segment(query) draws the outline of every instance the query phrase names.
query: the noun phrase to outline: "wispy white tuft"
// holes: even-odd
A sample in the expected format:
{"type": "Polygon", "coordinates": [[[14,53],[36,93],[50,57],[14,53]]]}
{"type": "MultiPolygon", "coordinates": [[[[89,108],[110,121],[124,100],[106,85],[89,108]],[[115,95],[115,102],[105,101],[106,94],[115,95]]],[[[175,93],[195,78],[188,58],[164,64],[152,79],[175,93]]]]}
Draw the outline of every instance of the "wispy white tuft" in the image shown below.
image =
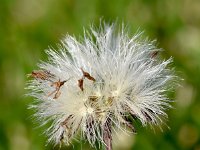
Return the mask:
{"type": "Polygon", "coordinates": [[[165,94],[169,87],[169,83],[174,77],[168,66],[172,61],[172,59],[161,61],[158,58],[159,49],[155,47],[154,42],[150,42],[141,38],[140,33],[130,38],[124,29],[117,32],[115,25],[106,25],[97,30],[91,29],[91,33],[86,32],[82,41],[80,42],[74,37],[68,35],[62,40],[58,51],[49,48],[46,52],[49,58],[48,62],[42,62],[38,65],[40,69],[32,72],[29,76],[33,77],[29,84],[28,88],[31,90],[29,95],[35,97],[36,101],[32,106],[36,111],[36,115],[42,125],[51,122],[51,125],[46,132],[49,137],[49,142],[53,142],[56,144],[63,142],[67,144],[79,135],[87,139],[93,147],[96,141],[99,141],[108,147],[112,138],[112,132],[117,128],[126,131],[130,128],[132,132],[136,132],[132,123],[135,119],[139,119],[144,126],[148,124],[153,125],[161,125],[162,119],[167,117],[165,110],[170,107],[169,100],[165,94]]]}

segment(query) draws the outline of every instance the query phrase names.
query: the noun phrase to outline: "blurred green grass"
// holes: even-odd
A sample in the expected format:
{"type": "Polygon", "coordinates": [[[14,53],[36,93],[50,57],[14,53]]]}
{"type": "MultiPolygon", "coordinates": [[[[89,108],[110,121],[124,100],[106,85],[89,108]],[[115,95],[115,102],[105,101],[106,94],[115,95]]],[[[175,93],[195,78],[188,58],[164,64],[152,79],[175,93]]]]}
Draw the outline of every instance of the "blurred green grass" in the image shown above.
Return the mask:
{"type": "MultiPolygon", "coordinates": [[[[101,17],[107,22],[111,22],[117,19],[119,23],[122,22],[129,25],[131,34],[135,33],[138,28],[145,30],[145,34],[151,39],[157,39],[159,47],[165,50],[161,55],[166,59],[172,56],[177,73],[184,80],[180,82],[181,86],[176,88],[174,92],[168,95],[175,99],[174,108],[168,111],[169,117],[167,123],[170,129],[164,127],[162,132],[159,130],[154,131],[149,128],[144,128],[139,124],[137,127],[138,135],[128,137],[124,135],[120,135],[114,144],[114,149],[155,150],[153,149],[172,150],[182,149],[187,150],[191,149],[200,150],[200,50],[200,0],[98,0],[0,0],[0,97],[0,150],[31,150],[54,149],[60,149],[51,145],[45,146],[46,137],[41,134],[45,128],[37,128],[38,125],[33,123],[30,117],[33,112],[27,109],[27,105],[31,103],[32,99],[23,96],[25,93],[24,87],[27,80],[26,74],[36,68],[36,65],[41,59],[46,60],[44,50],[51,46],[56,47],[56,43],[68,33],[76,36],[83,35],[83,27],[89,28],[90,22],[98,26],[101,17]]],[[[75,142],[73,146],[65,147],[61,149],[92,149],[84,142],[75,142]]]]}

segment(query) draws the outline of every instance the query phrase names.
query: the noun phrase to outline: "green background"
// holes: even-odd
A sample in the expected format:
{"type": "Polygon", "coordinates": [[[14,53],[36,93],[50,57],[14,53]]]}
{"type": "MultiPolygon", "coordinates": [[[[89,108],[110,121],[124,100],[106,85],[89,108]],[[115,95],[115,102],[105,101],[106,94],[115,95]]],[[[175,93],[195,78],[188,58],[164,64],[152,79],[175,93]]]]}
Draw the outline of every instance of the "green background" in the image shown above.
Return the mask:
{"type": "MultiPolygon", "coordinates": [[[[40,150],[59,149],[59,147],[54,147],[51,145],[45,146],[46,137],[41,133],[47,128],[37,128],[38,124],[33,123],[33,119],[29,116],[33,115],[33,111],[26,108],[33,100],[24,96],[25,92],[24,88],[27,80],[26,74],[30,73],[36,66],[40,59],[47,60],[44,50],[51,46],[56,47],[56,43],[68,33],[76,36],[83,35],[83,27],[88,29],[90,24],[92,23],[98,26],[100,18],[107,22],[111,22],[117,19],[119,23],[123,22],[130,27],[130,35],[134,34],[138,28],[145,31],[145,34],[151,39],[157,39],[158,46],[165,50],[161,55],[166,59],[171,56],[175,59],[172,67],[176,67],[177,75],[184,79],[179,82],[181,85],[168,95],[176,101],[172,104],[174,108],[168,111],[169,118],[166,122],[170,129],[163,127],[163,131],[157,129],[153,130],[149,127],[142,128],[141,124],[137,124],[138,134],[133,136],[120,135],[113,143],[114,149],[135,150],[153,150],[157,149],[168,150],[189,149],[196,150],[200,150],[200,0],[0,0],[0,150],[40,150]]],[[[86,142],[74,142],[73,146],[64,147],[60,149],[91,149],[86,142]]]]}

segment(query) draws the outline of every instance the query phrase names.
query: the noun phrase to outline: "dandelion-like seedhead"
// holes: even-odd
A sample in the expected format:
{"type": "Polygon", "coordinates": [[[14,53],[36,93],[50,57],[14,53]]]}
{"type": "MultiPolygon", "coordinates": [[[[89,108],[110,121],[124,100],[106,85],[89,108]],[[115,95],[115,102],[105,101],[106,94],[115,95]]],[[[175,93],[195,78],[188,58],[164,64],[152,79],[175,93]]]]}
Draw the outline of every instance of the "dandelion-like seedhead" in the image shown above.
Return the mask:
{"type": "Polygon", "coordinates": [[[96,30],[92,27],[90,32],[85,32],[82,42],[78,42],[74,37],[68,35],[62,40],[58,51],[49,48],[46,52],[49,58],[48,62],[41,62],[39,65],[39,70],[33,71],[30,75],[33,79],[27,85],[31,92],[27,94],[36,98],[36,102],[30,106],[36,110],[36,117],[42,125],[51,122],[51,126],[45,132],[49,137],[49,142],[54,142],[55,144],[64,143],[68,144],[78,135],[88,140],[93,147],[96,141],[102,143],[109,149],[111,149],[112,133],[117,128],[126,131],[130,128],[132,132],[136,132],[132,122],[136,119],[140,120],[143,126],[148,124],[153,125],[161,125],[162,119],[167,117],[165,110],[170,107],[169,100],[164,93],[169,89],[169,83],[174,77],[171,70],[166,66],[173,61],[171,58],[161,62],[157,58],[157,54],[160,50],[151,42],[147,40],[142,40],[139,33],[130,38],[124,29],[116,30],[116,26],[114,25],[105,25],[96,30]]]}

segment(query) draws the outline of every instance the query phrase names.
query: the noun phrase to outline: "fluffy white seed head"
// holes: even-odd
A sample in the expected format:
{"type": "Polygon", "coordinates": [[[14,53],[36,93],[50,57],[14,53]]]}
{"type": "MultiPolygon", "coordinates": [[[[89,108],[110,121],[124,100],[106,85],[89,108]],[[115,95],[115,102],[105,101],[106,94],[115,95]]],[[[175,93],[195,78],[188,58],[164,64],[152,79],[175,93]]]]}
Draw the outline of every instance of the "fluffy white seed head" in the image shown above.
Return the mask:
{"type": "Polygon", "coordinates": [[[146,40],[142,40],[138,34],[130,38],[123,28],[118,33],[114,25],[106,25],[97,31],[91,28],[91,33],[86,33],[82,42],[78,42],[74,37],[67,35],[62,41],[58,51],[51,49],[46,50],[49,58],[48,62],[40,62],[38,71],[33,71],[30,76],[34,78],[30,82],[28,88],[32,91],[28,94],[35,97],[37,102],[31,106],[37,110],[36,115],[42,125],[52,121],[51,127],[46,132],[49,137],[49,142],[53,142],[56,144],[63,142],[67,144],[79,134],[86,138],[93,147],[95,142],[99,141],[106,144],[104,140],[106,133],[111,135],[112,129],[117,128],[124,130],[128,127],[135,131],[130,119],[139,119],[143,125],[151,124],[160,125],[163,117],[166,117],[165,109],[170,107],[168,99],[165,94],[169,87],[169,82],[174,78],[167,66],[172,60],[161,61],[157,59],[157,54],[160,50],[155,47],[154,42],[150,42],[146,40]]]}

